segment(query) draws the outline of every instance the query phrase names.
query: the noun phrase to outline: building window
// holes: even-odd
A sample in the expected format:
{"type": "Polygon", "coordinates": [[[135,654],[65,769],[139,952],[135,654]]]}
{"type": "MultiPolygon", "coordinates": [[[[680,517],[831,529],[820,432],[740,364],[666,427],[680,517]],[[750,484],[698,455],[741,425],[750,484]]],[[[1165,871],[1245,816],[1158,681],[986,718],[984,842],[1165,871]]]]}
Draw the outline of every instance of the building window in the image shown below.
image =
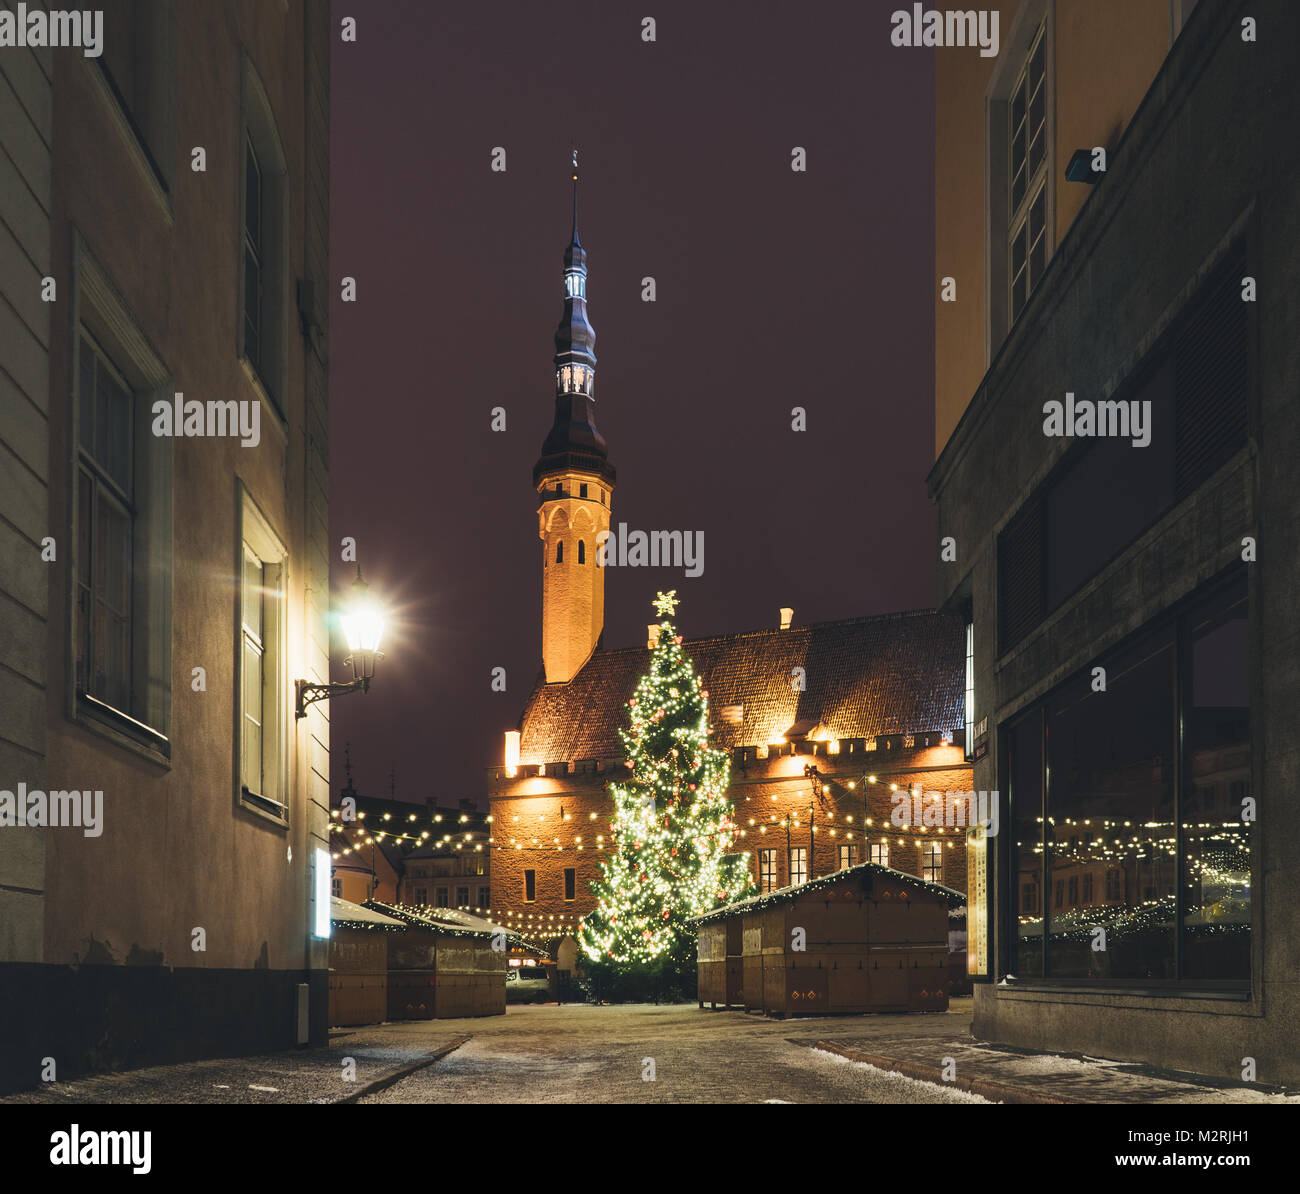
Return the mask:
{"type": "Polygon", "coordinates": [[[427,906],[428,898],[427,888],[423,887],[417,887],[414,892],[414,903],[418,906],[427,906]]]}
{"type": "Polygon", "coordinates": [[[1084,906],[1093,904],[1094,890],[1094,875],[1090,872],[1082,875],[1082,891],[1081,902],[1084,906]]]}
{"type": "Polygon", "coordinates": [[[285,663],[285,616],[284,612],[287,551],[246,491],[241,504],[239,655],[238,665],[240,794],[243,804],[282,820],[287,820],[287,673],[285,663]]]}
{"type": "Polygon", "coordinates": [[[759,880],[760,892],[765,893],[777,889],[776,858],[776,848],[759,850],[759,880]]]}
{"type": "Polygon", "coordinates": [[[113,285],[74,235],[74,271],[80,320],[73,340],[71,421],[76,447],[70,526],[73,547],[68,624],[67,716],[121,743],[143,747],[156,756],[170,755],[171,658],[172,438],[151,434],[153,400],[172,397],[171,377],[137,329],[113,285]]]}
{"type": "Polygon", "coordinates": [[[1252,927],[1252,823],[1234,809],[1207,822],[1182,807],[1207,773],[1248,784],[1252,766],[1249,694],[1249,643],[1245,568],[1231,576],[1207,589],[1099,660],[1108,674],[1105,693],[1093,692],[1091,667],[1069,679],[1008,731],[1011,804],[1021,870],[1045,871],[1054,894],[1053,914],[1044,922],[1022,924],[1014,972],[1076,981],[1158,983],[1186,981],[1249,982],[1252,927]],[[1080,911],[1077,903],[1091,904],[1091,883],[1067,872],[1083,865],[1105,865],[1105,904],[1080,911]],[[1099,925],[1106,930],[1106,951],[1092,950],[1090,930],[1099,925]],[[1082,823],[1091,828],[1081,836],[1066,829],[1082,823]]]}
{"type": "Polygon", "coordinates": [[[1009,109],[1010,188],[1009,263],[1011,318],[1015,322],[1045,270],[1047,254],[1046,218],[1048,158],[1046,48],[1045,26],[1040,26],[1034,37],[1022,71],[1013,89],[1009,109]]]}
{"type": "Polygon", "coordinates": [[[164,195],[168,189],[172,175],[175,133],[175,5],[169,0],[125,0],[103,7],[103,46],[98,61],[98,77],[111,98],[114,114],[137,158],[164,195]]]}
{"type": "Polygon", "coordinates": [[[91,338],[83,334],[80,347],[79,417],[79,536],[77,588],[77,640],[76,675],[78,689],[126,713],[132,708],[132,585],[136,511],[133,499],[133,398],[124,381],[91,338]]]}
{"type": "Polygon", "coordinates": [[[585,542],[579,539],[578,544],[578,552],[577,563],[581,565],[585,564],[585,542]]]}
{"type": "Polygon", "coordinates": [[[563,540],[557,541],[556,559],[556,563],[559,564],[563,563],[563,540]]]}
{"type": "Polygon", "coordinates": [[[922,878],[932,883],[943,883],[943,844],[938,842],[924,842],[921,849],[922,878]]]}
{"type": "Polygon", "coordinates": [[[1045,479],[997,537],[999,648],[1004,653],[1020,642],[1184,498],[1201,485],[1247,443],[1250,352],[1247,318],[1240,296],[1240,278],[1249,272],[1245,252],[1236,244],[1197,289],[1172,324],[1113,394],[1113,408],[1127,412],[1131,403],[1149,403],[1148,445],[1136,452],[1132,433],[1083,439],[1045,479]]]}
{"type": "Polygon", "coordinates": [[[876,843],[870,843],[869,847],[870,855],[869,861],[874,864],[884,867],[889,867],[889,847],[887,842],[884,841],[876,843]]]}
{"type": "Polygon", "coordinates": [[[974,671],[974,621],[968,620],[965,627],[965,675],[964,746],[965,756],[968,760],[973,757],[974,745],[974,722],[975,700],[974,671]]]}
{"type": "Polygon", "coordinates": [[[435,893],[436,906],[442,908],[448,907],[449,899],[449,889],[446,887],[437,887],[435,893]]]}
{"type": "Polygon", "coordinates": [[[250,60],[245,56],[243,64],[243,145],[241,157],[240,222],[242,248],[240,270],[238,353],[275,409],[283,412],[288,337],[288,193],[285,157],[268,97],[250,60]]]}
{"type": "Polygon", "coordinates": [[[470,875],[479,876],[485,874],[485,859],[483,854],[476,852],[467,856],[465,873],[470,875]]]}
{"type": "Polygon", "coordinates": [[[808,862],[807,856],[808,852],[806,847],[792,847],[789,852],[789,870],[791,886],[806,882],[808,878],[807,866],[808,862]]]}
{"type": "Polygon", "coordinates": [[[342,899],[343,895],[343,881],[341,877],[331,877],[331,893],[333,897],[342,899]]]}
{"type": "Polygon", "coordinates": [[[524,898],[525,902],[535,902],[536,898],[536,871],[530,869],[524,871],[524,898]]]}
{"type": "Polygon", "coordinates": [[[480,908],[487,909],[490,904],[490,889],[487,887],[478,887],[478,903],[480,908]]]}
{"type": "Polygon", "coordinates": [[[580,483],[579,488],[579,498],[585,498],[588,496],[588,485],[585,483],[580,483]]]}
{"type": "Polygon", "coordinates": [[[839,869],[844,870],[857,865],[857,848],[856,844],[840,844],[838,849],[839,857],[839,869]]]}
{"type": "Polygon", "coordinates": [[[458,886],[456,890],[456,899],[458,908],[465,908],[469,906],[469,898],[470,888],[467,886],[458,886]]]}
{"type": "Polygon", "coordinates": [[[574,868],[566,868],[564,872],[564,899],[567,901],[573,901],[576,897],[576,872],[574,868]]]}
{"type": "Polygon", "coordinates": [[[1026,883],[1021,886],[1021,913],[1032,914],[1037,911],[1037,887],[1032,883],[1026,883]]]}

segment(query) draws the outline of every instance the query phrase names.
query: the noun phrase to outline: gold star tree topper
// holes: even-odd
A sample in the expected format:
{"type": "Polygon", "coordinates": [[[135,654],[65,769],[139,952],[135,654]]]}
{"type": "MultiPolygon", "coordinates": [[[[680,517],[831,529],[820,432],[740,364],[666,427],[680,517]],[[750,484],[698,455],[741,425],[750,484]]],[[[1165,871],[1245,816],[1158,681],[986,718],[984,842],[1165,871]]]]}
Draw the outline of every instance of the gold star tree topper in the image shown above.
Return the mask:
{"type": "Polygon", "coordinates": [[[657,613],[662,616],[673,617],[678,600],[675,595],[676,590],[671,590],[666,593],[659,592],[653,604],[657,613]]]}

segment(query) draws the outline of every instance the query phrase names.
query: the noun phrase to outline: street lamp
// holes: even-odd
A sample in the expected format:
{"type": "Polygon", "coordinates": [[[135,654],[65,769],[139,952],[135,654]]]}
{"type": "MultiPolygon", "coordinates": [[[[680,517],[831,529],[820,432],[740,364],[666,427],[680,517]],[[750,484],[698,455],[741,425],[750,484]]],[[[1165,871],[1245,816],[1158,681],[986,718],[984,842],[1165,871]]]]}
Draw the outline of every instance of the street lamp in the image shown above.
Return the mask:
{"type": "Polygon", "coordinates": [[[350,655],[343,662],[352,668],[354,679],[344,683],[317,684],[301,679],[295,681],[296,699],[296,718],[306,717],[306,707],[313,702],[357,691],[368,692],[376,661],[384,656],[378,649],[383,629],[383,617],[377,606],[368,595],[369,586],[364,582],[359,564],[347,606],[340,619],[350,655]]]}

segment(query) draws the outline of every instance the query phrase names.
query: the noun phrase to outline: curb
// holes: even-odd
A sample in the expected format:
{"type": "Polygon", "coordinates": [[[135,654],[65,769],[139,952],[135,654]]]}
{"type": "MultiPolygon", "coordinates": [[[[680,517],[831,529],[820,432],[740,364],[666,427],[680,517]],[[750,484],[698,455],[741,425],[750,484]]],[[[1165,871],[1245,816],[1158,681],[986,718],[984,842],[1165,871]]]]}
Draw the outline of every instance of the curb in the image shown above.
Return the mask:
{"type": "Polygon", "coordinates": [[[813,1047],[842,1057],[850,1061],[859,1062],[944,1088],[957,1089],[1003,1103],[1034,1105],[1059,1105],[1063,1104],[1084,1105],[1087,1101],[1062,1095],[1047,1095],[983,1079],[959,1077],[945,1082],[938,1067],[918,1064],[866,1053],[819,1039],[813,1047]]]}
{"type": "Polygon", "coordinates": [[[437,1062],[469,1041],[473,1038],[468,1035],[455,1039],[426,1058],[379,1078],[375,1079],[342,1097],[326,1101],[327,1105],[334,1105],[355,1103],[362,1098],[386,1089],[407,1077],[437,1062]]]}

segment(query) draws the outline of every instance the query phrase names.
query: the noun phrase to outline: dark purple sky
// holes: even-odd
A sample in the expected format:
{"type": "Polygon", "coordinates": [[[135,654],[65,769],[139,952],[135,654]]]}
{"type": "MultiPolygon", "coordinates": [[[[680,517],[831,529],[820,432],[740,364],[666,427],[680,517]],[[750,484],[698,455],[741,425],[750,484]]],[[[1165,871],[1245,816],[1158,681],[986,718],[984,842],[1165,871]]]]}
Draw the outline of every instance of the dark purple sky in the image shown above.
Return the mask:
{"type": "Polygon", "coordinates": [[[569,233],[568,147],[580,146],[580,235],[589,255],[589,312],[597,334],[597,417],[619,475],[612,513],[631,528],[704,531],[705,573],[693,580],[672,569],[620,569],[606,576],[606,647],[641,644],[656,589],[677,588],[679,626],[688,638],[774,625],[784,604],[801,624],[933,604],[934,516],[924,488],[933,444],[932,69],[930,53],[889,45],[891,3],[701,5],[592,3],[448,5],[380,0],[361,6],[335,3],[335,16],[359,15],[357,44],[334,44],[332,98],[331,524],[336,594],[354,571],[337,560],[339,539],[355,535],[366,578],[394,613],[371,693],[331,704],[337,790],[346,742],[361,791],[386,796],[392,766],[401,799],[484,797],[484,768],[500,759],[503,731],[514,727],[540,667],[540,549],[530,472],[553,416],[553,331],[562,312],[562,260],[569,233]],[[336,280],[356,276],[359,301],[341,304],[336,280]],[[640,40],[644,12],[657,18],[657,42],[640,40]],[[792,406],[807,408],[808,431],[790,430],[792,406]],[[807,149],[807,173],[791,172],[792,147],[807,149]],[[492,433],[489,412],[504,406],[509,430],[492,433]],[[640,301],[642,277],[657,279],[657,302],[640,301]],[[507,668],[507,692],[489,690],[494,666],[507,668]],[[506,148],[507,171],[490,171],[493,147],[506,148]]]}

